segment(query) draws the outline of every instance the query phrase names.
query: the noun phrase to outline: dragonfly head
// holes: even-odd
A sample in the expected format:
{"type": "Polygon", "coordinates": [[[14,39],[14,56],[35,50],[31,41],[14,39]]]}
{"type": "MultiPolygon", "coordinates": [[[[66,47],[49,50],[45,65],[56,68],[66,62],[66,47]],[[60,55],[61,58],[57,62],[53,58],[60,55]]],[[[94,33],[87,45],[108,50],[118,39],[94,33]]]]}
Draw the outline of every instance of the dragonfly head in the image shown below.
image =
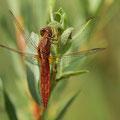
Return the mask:
{"type": "Polygon", "coordinates": [[[43,36],[45,35],[46,32],[49,36],[50,37],[52,37],[52,29],[49,27],[45,27],[47,28],[42,28],[40,31],[40,35],[43,36]]]}

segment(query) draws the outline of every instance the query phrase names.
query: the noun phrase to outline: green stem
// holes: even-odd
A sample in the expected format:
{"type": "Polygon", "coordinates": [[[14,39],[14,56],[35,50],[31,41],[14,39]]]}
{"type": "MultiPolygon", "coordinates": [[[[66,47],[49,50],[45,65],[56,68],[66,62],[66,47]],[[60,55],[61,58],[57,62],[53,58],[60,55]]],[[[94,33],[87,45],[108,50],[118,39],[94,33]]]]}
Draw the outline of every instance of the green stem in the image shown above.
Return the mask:
{"type": "Polygon", "coordinates": [[[57,70],[57,66],[58,65],[54,64],[53,69],[53,71],[51,83],[51,91],[50,91],[51,93],[54,87],[55,87],[56,81],[57,70]]]}
{"type": "Polygon", "coordinates": [[[52,7],[50,5],[50,17],[52,23],[54,20],[52,12],[52,7]]]}

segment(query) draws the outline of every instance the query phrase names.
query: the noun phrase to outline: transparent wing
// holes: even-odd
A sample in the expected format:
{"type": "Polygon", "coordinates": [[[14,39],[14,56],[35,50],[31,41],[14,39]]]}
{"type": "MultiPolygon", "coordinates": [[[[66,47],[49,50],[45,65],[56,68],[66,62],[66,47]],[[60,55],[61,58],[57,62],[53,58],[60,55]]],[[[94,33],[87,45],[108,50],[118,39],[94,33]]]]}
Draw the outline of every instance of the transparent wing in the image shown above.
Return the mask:
{"type": "Polygon", "coordinates": [[[30,54],[26,53],[28,54],[24,54],[26,60],[32,64],[37,65],[41,66],[40,65],[40,62],[37,60],[35,56],[36,56],[38,55],[30,54]]]}
{"type": "Polygon", "coordinates": [[[106,49],[104,48],[95,48],[93,49],[92,49],[84,51],[75,52],[70,54],[62,55],[58,55],[56,58],[59,68],[60,67],[71,65],[76,64],[74,63],[79,63],[82,59],[88,56],[102,51],[106,49]]]}
{"type": "Polygon", "coordinates": [[[89,35],[90,35],[91,31],[90,27],[90,23],[93,22],[94,25],[97,21],[97,17],[91,17],[87,19],[81,23],[76,27],[74,29],[73,28],[69,37],[72,38],[72,43],[71,47],[73,51],[75,51],[79,50],[79,49],[83,43],[87,40],[89,35]]]}
{"type": "Polygon", "coordinates": [[[19,22],[12,12],[10,11],[11,14],[17,27],[23,36],[26,44],[29,48],[31,51],[32,49],[32,52],[36,53],[36,50],[37,46],[36,45],[28,34],[26,33],[24,29],[19,22]]]}
{"type": "Polygon", "coordinates": [[[87,19],[81,23],[76,27],[72,30],[70,35],[69,38],[75,39],[83,32],[89,23],[93,18],[94,18],[96,17],[91,17],[87,19]],[[79,30],[78,34],[77,34],[72,38],[72,34],[76,32],[78,30],[79,30]]]}
{"type": "Polygon", "coordinates": [[[11,48],[8,47],[3,45],[0,45],[0,47],[4,48],[17,53],[25,57],[26,60],[31,63],[35,65],[40,65],[40,64],[37,59],[36,59],[38,55],[36,54],[25,53],[20,51],[21,50],[18,50],[11,48]]]}

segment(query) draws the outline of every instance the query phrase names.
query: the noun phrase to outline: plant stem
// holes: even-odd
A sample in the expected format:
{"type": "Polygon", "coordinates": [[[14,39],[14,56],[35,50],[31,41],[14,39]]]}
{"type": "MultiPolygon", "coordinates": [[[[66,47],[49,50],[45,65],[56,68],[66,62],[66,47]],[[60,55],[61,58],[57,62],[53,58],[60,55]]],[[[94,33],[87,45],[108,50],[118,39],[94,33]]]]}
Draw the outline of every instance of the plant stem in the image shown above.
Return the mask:
{"type": "Polygon", "coordinates": [[[57,73],[57,67],[56,62],[53,67],[53,71],[51,83],[51,91],[50,91],[51,93],[54,87],[55,87],[56,81],[55,81],[57,73]]]}

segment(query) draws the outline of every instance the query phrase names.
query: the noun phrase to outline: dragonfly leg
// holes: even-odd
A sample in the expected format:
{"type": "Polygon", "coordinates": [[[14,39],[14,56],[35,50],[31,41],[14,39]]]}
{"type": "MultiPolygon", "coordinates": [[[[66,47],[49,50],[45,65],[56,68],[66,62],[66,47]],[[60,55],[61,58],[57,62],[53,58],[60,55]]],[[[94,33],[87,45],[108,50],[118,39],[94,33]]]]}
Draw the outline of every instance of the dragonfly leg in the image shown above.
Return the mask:
{"type": "Polygon", "coordinates": [[[57,46],[58,42],[57,39],[52,38],[51,41],[50,39],[51,44],[56,44],[57,46]]]}
{"type": "Polygon", "coordinates": [[[50,37],[53,38],[56,36],[54,35],[52,36],[50,37]]]}
{"type": "Polygon", "coordinates": [[[53,44],[57,45],[58,43],[59,42],[50,41],[51,44],[53,44]]]}
{"type": "Polygon", "coordinates": [[[54,38],[56,35],[58,40],[58,32],[57,28],[55,29],[56,33],[54,33],[54,35],[50,38],[54,38]]]}
{"type": "Polygon", "coordinates": [[[57,41],[57,39],[52,38],[51,40],[53,41],[57,41]]]}

